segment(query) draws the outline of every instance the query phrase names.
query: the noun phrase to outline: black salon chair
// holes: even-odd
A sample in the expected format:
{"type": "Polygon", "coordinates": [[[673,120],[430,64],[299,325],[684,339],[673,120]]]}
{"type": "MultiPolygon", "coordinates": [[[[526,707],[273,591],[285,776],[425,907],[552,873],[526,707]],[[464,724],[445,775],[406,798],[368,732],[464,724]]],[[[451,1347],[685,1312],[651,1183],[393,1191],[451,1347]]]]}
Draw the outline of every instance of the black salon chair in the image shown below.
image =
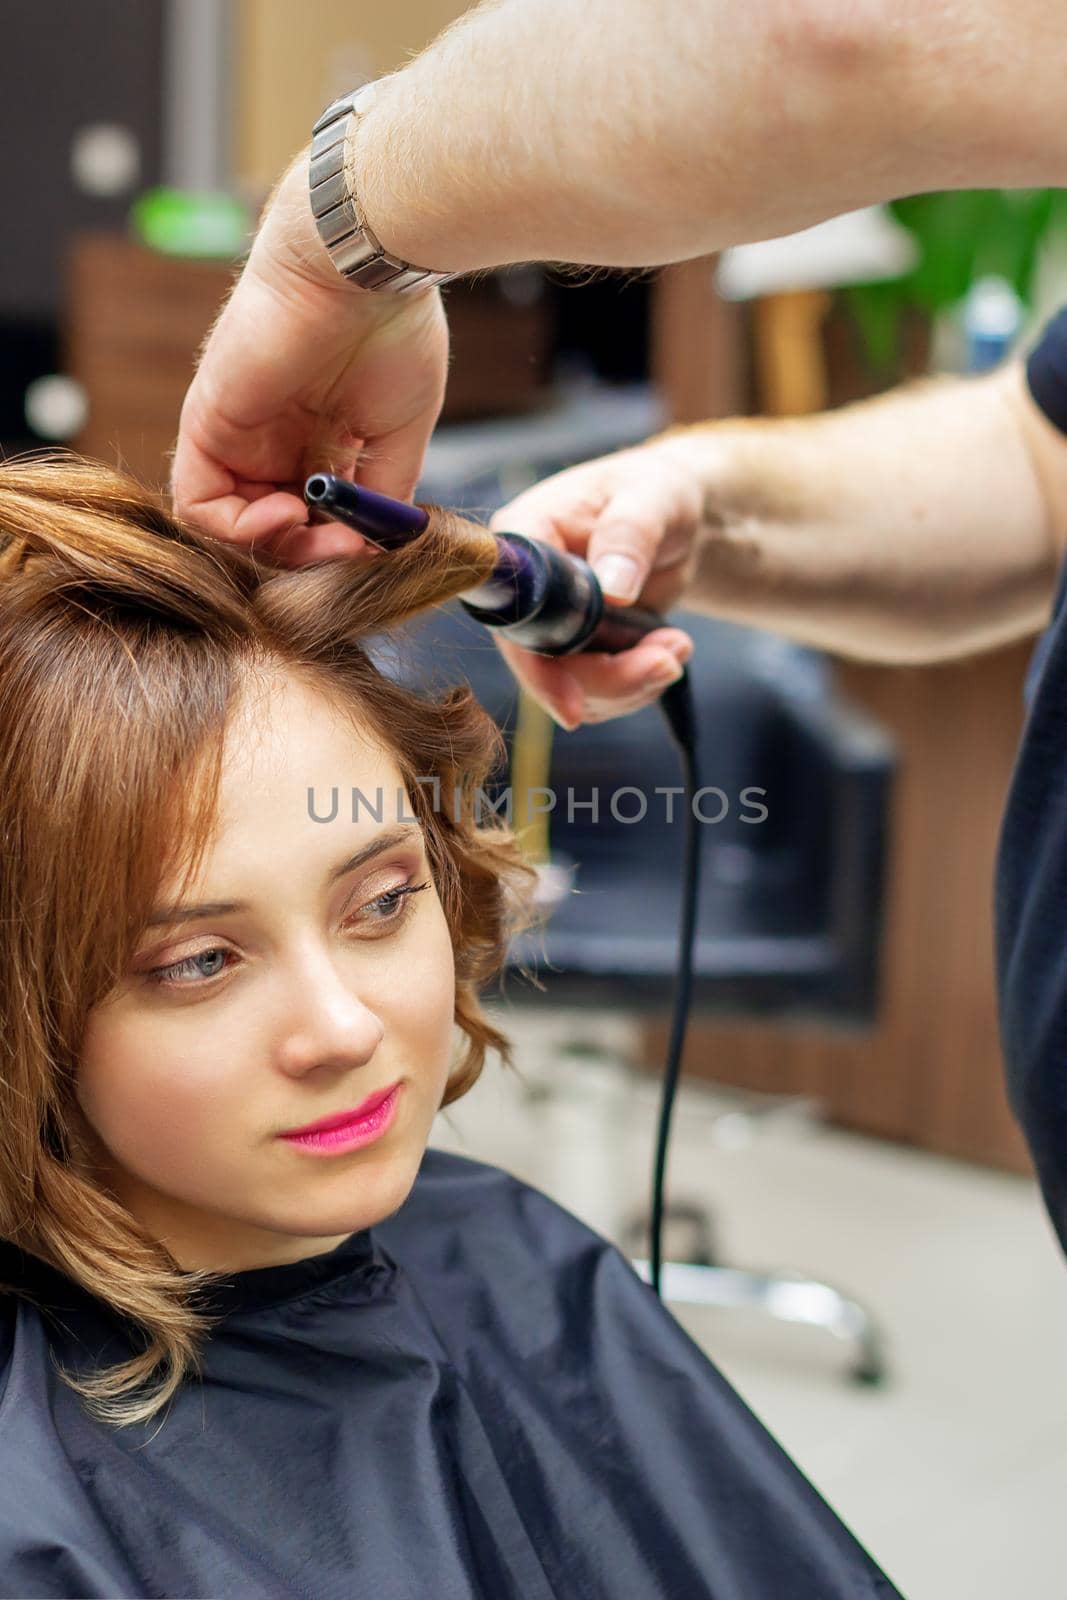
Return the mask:
{"type": "MultiPolygon", "coordinates": [[[[768,634],[679,610],[671,615],[696,641],[690,666],[700,735],[701,888],[694,962],[692,1014],[738,1017],[800,1015],[840,1024],[868,1025],[876,1014],[886,820],[894,751],[883,730],[835,694],[824,657],[768,634]]],[[[660,1016],[670,1011],[676,970],[684,835],[677,794],[669,822],[666,797],[654,791],[679,784],[678,757],[657,707],[553,738],[549,787],[557,799],[549,824],[553,861],[571,866],[574,877],[541,931],[518,939],[511,953],[512,995],[528,1005],[577,1005],[660,1016]],[[529,969],[539,974],[542,991],[520,977],[529,969]],[[587,807],[596,792],[599,816],[587,807]]],[[[664,1260],[661,1291],[669,1303],[758,1308],[777,1320],[818,1325],[850,1344],[852,1377],[876,1383],[885,1373],[881,1335],[871,1315],[843,1291],[793,1272],[756,1273],[719,1262],[705,1206],[669,1197],[665,1222],[685,1225],[692,1242],[684,1261],[664,1260]]],[[[466,679],[504,733],[510,754],[518,706],[517,685],[485,630],[452,604],[382,645],[381,663],[406,681],[441,687],[466,679]]],[[[550,451],[536,449],[536,426],[521,449],[522,424],[500,428],[508,470],[492,468],[492,428],[480,427],[475,451],[443,452],[419,495],[485,515],[522,484],[611,446],[571,428],[567,453],[555,433],[550,451]]],[[[630,1219],[623,1231],[636,1269],[647,1278],[648,1216],[630,1219]]],[[[654,424],[636,412],[626,423],[639,438],[654,424]]]]}

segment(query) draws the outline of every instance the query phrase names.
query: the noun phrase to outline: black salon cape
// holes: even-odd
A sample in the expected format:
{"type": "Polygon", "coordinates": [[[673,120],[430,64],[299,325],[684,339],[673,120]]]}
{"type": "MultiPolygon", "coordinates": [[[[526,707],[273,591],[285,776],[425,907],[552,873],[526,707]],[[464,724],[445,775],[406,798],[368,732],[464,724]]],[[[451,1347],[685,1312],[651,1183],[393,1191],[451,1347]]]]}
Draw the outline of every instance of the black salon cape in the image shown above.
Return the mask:
{"type": "MultiPolygon", "coordinates": [[[[203,1387],[185,1386],[165,1419],[115,1432],[89,1420],[50,1364],[42,1316],[25,1302],[5,1312],[0,1407],[0,1568],[3,1596],[153,1596],[274,1600],[832,1600],[896,1596],[896,1590],[616,1248],[538,1191],[489,1165],[429,1149],[403,1208],[324,1256],[235,1275],[214,1301],[227,1315],[206,1346],[203,1387]]],[[[7,1246],[0,1263],[62,1304],[51,1337],[61,1361],[74,1365],[80,1339],[99,1349],[118,1326],[66,1279],[7,1246]]]]}
{"type": "MultiPolygon", "coordinates": [[[[1046,1205],[1063,1248],[1067,1251],[1067,568],[1059,576],[1050,624],[1034,651],[1024,689],[1026,720],[1010,787],[997,853],[995,888],[996,963],[1000,1027],[1009,1099],[1031,1150],[1046,1205]]],[[[1048,325],[1026,364],[1032,397],[1054,425],[1067,435],[1067,313],[1065,309],[1048,325]]]]}

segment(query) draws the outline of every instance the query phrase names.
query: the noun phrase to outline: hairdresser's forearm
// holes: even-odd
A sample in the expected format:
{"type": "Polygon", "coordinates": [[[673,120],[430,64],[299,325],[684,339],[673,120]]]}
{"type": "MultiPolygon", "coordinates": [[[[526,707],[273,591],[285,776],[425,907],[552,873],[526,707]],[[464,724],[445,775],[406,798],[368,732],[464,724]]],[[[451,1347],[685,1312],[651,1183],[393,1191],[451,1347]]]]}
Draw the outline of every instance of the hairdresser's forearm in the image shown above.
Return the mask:
{"type": "Polygon", "coordinates": [[[727,422],[671,434],[649,447],[679,454],[700,475],[709,515],[699,545],[698,568],[684,603],[738,622],[762,626],[838,654],[883,662],[921,662],[963,656],[1033,633],[1046,623],[1067,519],[1067,443],[1035,412],[1017,366],[984,380],[937,380],[819,417],[785,421],[727,422]],[[1027,438],[1031,429],[1041,430],[1036,449],[1027,438]]]}
{"type": "Polygon", "coordinates": [[[500,0],[474,9],[404,69],[383,81],[351,150],[351,176],[381,243],[402,257],[439,270],[469,270],[529,259],[639,266],[692,257],[740,240],[780,234],[859,205],[903,194],[946,187],[1067,183],[1067,122],[1060,116],[1062,61],[1055,0],[970,0],[964,29],[954,0],[688,0],[685,5],[643,0],[500,0]]]}

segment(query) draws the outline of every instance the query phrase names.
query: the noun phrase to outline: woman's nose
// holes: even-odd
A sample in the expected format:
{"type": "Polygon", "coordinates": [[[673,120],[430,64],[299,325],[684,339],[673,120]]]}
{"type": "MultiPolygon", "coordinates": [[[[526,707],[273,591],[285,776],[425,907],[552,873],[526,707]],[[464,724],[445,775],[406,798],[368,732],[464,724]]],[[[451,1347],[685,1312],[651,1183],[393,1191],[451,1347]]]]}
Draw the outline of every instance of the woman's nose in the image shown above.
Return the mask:
{"type": "Polygon", "coordinates": [[[280,1047],[281,1062],[286,1071],[301,1073],[323,1065],[346,1067],[362,1065],[370,1060],[384,1037],[384,1025],[369,995],[361,994],[326,951],[302,958],[290,975],[282,1015],[280,1047]]]}

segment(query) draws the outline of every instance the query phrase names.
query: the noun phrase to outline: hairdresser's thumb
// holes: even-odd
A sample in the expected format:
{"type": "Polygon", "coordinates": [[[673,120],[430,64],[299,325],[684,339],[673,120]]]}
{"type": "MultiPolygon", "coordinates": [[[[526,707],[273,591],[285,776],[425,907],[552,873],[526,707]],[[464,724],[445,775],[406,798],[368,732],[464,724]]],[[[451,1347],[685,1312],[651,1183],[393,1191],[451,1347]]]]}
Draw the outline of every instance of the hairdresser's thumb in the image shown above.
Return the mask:
{"type": "Polygon", "coordinates": [[[619,499],[600,520],[590,539],[586,556],[607,598],[623,604],[634,603],[642,589],[651,569],[660,529],[645,510],[634,507],[632,516],[619,499]]]}

